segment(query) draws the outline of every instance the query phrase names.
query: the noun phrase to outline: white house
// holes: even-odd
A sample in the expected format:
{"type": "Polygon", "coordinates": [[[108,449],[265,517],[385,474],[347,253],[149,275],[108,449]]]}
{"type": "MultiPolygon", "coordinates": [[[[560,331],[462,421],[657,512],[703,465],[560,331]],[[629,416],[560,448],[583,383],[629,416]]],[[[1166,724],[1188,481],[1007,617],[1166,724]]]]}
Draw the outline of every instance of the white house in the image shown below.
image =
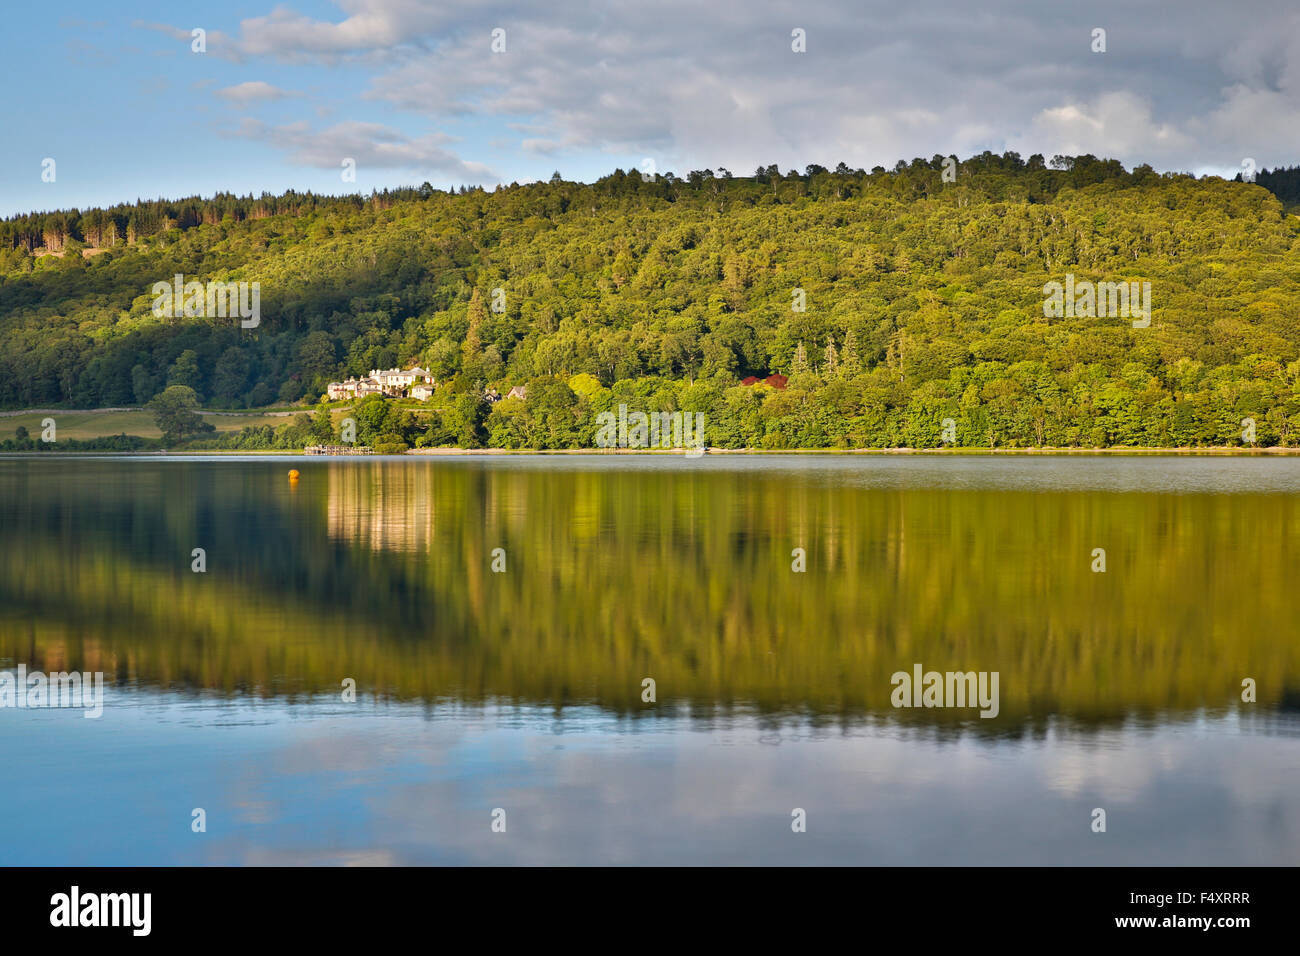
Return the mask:
{"type": "Polygon", "coordinates": [[[343,382],[333,382],[328,384],[327,389],[327,396],[330,401],[336,401],[355,396],[356,392],[357,382],[355,378],[350,377],[343,382]]]}
{"type": "Polygon", "coordinates": [[[432,394],[435,384],[432,373],[416,365],[408,371],[396,368],[386,370],[372,369],[367,377],[359,380],[351,377],[343,382],[332,382],[327,385],[327,398],[334,401],[350,398],[360,398],[373,394],[384,394],[393,397],[404,397],[408,394],[423,401],[432,394]],[[414,394],[413,386],[425,388],[424,397],[414,394]]]}
{"type": "Polygon", "coordinates": [[[411,387],[408,393],[410,397],[422,401],[426,401],[433,395],[434,391],[433,386],[424,383],[420,383],[411,387]]]}
{"type": "Polygon", "coordinates": [[[371,370],[369,376],[379,382],[381,387],[386,394],[399,395],[415,381],[415,376],[409,372],[396,368],[384,370],[371,370]]]}

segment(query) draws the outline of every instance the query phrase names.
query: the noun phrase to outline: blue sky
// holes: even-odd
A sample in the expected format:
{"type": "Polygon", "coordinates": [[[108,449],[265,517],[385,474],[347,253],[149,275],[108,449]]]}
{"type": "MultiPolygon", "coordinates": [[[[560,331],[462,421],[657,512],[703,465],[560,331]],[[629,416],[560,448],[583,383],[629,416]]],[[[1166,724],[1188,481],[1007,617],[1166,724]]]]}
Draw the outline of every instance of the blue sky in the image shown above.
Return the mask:
{"type": "Polygon", "coordinates": [[[9,94],[0,110],[0,214],[104,204],[146,197],[297,189],[347,193],[429,181],[440,187],[546,178],[555,168],[573,180],[652,163],[658,171],[724,166],[745,175],[758,164],[890,166],[899,158],[994,151],[1093,153],[1167,169],[1233,174],[1248,157],[1261,167],[1300,163],[1300,9],[1288,0],[1075,3],[944,0],[904,4],[851,0],[700,5],[696,0],[638,3],[601,0],[430,2],[426,0],[260,0],[233,3],[73,2],[9,6],[1,46],[9,94]],[[192,53],[190,30],[207,30],[207,53],[192,53]],[[343,159],[357,160],[356,183],[342,181],[343,159]],[[57,162],[55,183],[40,181],[45,157],[57,162]],[[1094,50],[1093,30],[1106,29],[1106,50],[1094,50]],[[505,51],[491,49],[496,29],[505,30],[505,51]],[[792,49],[795,29],[805,31],[805,52],[792,49]]]}
{"type": "MultiPolygon", "coordinates": [[[[10,77],[18,77],[22,103],[11,100],[1,112],[6,133],[0,146],[0,214],[100,204],[146,197],[294,189],[347,193],[429,180],[440,186],[497,179],[507,171],[513,176],[540,176],[531,164],[514,164],[508,150],[492,146],[497,121],[481,116],[430,119],[364,96],[373,67],[364,63],[279,62],[272,57],[240,62],[218,55],[211,42],[207,54],[192,53],[190,37],[173,37],[147,24],[237,32],[241,20],[265,14],[269,8],[258,4],[203,4],[209,12],[179,16],[173,4],[152,2],[76,3],[16,5],[5,12],[9,28],[0,46],[10,77]],[[275,128],[305,121],[318,130],[349,122],[375,124],[417,137],[436,133],[470,140],[476,161],[490,170],[482,174],[420,163],[395,167],[358,162],[356,184],[343,183],[340,170],[343,152],[331,168],[295,157],[290,149],[240,133],[241,123],[256,122],[275,128]],[[287,94],[268,99],[241,100],[221,91],[253,83],[265,83],[287,94]],[[55,183],[41,182],[41,162],[48,156],[56,160],[55,183]]],[[[338,17],[339,9],[328,3],[301,3],[294,7],[311,16],[338,17]]]]}

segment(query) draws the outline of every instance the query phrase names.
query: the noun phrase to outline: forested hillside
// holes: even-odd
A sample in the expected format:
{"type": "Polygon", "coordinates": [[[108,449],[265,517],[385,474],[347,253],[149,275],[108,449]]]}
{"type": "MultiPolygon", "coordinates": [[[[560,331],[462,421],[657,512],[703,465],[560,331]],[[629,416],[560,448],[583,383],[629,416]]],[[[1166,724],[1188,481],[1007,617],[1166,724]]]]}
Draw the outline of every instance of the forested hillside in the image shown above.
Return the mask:
{"type": "Polygon", "coordinates": [[[801,175],[769,167],[742,178],[720,170],[645,178],[619,171],[591,185],[563,181],[450,193],[429,188],[345,198],[296,194],[148,202],[102,210],[18,217],[0,224],[0,406],[84,408],[143,404],[170,384],[188,385],[212,408],[318,401],[327,382],[379,368],[418,363],[434,371],[440,387],[424,413],[371,411],[365,441],[565,448],[592,444],[595,413],[624,403],[644,411],[703,411],[711,445],[769,447],[937,446],[944,418],[953,418],[959,444],[981,446],[1238,444],[1246,417],[1256,420],[1258,444],[1300,444],[1300,223],[1262,183],[1292,184],[1291,172],[1261,173],[1256,184],[1134,170],[1089,156],[1053,159],[986,154],[959,163],[945,182],[943,157],[868,172],[810,166],[801,175]],[[191,279],[260,282],[261,324],[244,330],[237,319],[154,317],[151,286],[179,274],[191,279]],[[1044,286],[1071,274],[1080,281],[1151,283],[1150,327],[1137,328],[1126,318],[1044,317],[1044,286]],[[527,398],[486,403],[483,390],[529,384],[527,398]],[[738,382],[779,372],[790,377],[785,390],[738,382]]]}

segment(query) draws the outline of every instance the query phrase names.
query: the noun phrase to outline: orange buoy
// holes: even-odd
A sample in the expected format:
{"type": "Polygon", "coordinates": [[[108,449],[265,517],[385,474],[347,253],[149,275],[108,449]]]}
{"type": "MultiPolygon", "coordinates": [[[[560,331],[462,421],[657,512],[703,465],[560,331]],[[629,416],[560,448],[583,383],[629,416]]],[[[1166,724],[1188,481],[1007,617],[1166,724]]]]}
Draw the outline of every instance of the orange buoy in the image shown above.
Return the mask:
{"type": "Polygon", "coordinates": [[[297,469],[292,469],[288,472],[288,476],[291,481],[295,481],[299,479],[300,475],[297,469]]]}

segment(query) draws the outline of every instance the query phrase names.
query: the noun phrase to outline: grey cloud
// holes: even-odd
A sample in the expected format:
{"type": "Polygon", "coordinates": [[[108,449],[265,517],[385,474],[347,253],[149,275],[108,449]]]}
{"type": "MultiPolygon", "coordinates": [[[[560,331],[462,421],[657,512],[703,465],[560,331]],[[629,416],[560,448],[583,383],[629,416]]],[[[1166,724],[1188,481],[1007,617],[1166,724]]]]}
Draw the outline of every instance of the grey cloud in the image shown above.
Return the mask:
{"type": "Polygon", "coordinates": [[[1290,0],[1259,0],[1249,12],[1209,0],[1190,0],[1177,7],[1106,0],[1082,11],[1071,5],[1026,5],[1008,0],[905,4],[838,0],[815,7],[781,0],[761,0],[743,5],[701,5],[695,0],[609,5],[582,0],[556,0],[537,7],[496,2],[451,5],[417,0],[343,0],[341,20],[330,23],[284,7],[242,23],[230,46],[242,57],[329,62],[349,56],[371,73],[368,98],[430,116],[469,116],[530,124],[516,147],[529,154],[595,149],[627,159],[652,155],[661,169],[722,164],[744,173],[758,164],[846,163],[868,167],[914,156],[1012,149],[1026,153],[1089,152],[1164,168],[1235,168],[1246,155],[1266,165],[1297,160],[1300,94],[1300,17],[1290,0]],[[789,33],[797,27],[807,31],[807,53],[792,53],[789,33]],[[506,29],[507,52],[491,53],[491,30],[506,29]],[[1090,51],[1094,27],[1107,30],[1107,52],[1090,51]]]}
{"type": "Polygon", "coordinates": [[[270,125],[254,119],[246,119],[228,135],[264,142],[288,153],[295,162],[306,166],[338,169],[345,158],[354,159],[359,168],[401,169],[423,174],[435,173],[474,182],[493,181],[498,178],[495,172],[483,164],[466,161],[443,147],[450,137],[437,133],[413,138],[382,124],[351,121],[336,124],[325,129],[314,129],[305,121],[279,125],[270,125]]]}

